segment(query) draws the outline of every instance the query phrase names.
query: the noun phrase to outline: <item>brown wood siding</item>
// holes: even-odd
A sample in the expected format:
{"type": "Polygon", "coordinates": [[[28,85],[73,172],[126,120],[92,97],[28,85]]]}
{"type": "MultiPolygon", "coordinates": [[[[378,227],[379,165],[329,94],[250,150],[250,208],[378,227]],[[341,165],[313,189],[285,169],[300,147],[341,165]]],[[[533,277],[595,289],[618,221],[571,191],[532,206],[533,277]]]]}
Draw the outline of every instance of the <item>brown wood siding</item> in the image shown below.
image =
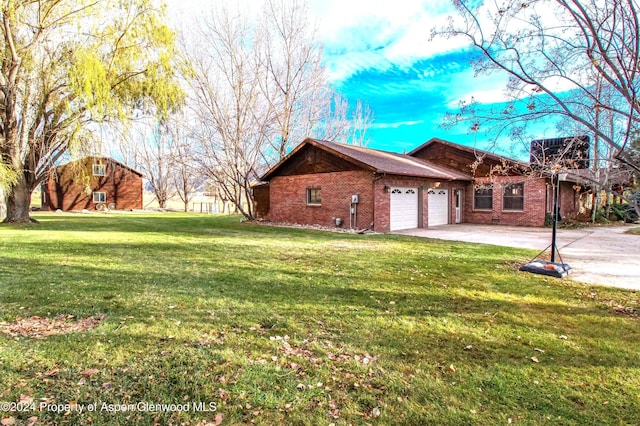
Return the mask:
{"type": "MultiPolygon", "coordinates": [[[[478,177],[488,176],[492,168],[502,166],[501,162],[487,156],[482,157],[480,152],[476,155],[472,152],[454,148],[456,147],[438,143],[433,143],[414,153],[412,156],[436,163],[443,166],[455,169],[464,173],[473,174],[478,177]],[[474,162],[478,162],[476,167],[475,174],[472,166],[474,162]],[[482,158],[481,162],[478,158],[482,158]]],[[[520,174],[512,171],[507,174],[520,174]]]]}
{"type": "Polygon", "coordinates": [[[346,171],[353,171],[361,169],[360,167],[335,155],[333,155],[312,145],[307,145],[294,155],[285,163],[282,166],[278,173],[279,176],[305,175],[309,174],[337,172],[346,171]]]}
{"type": "Polygon", "coordinates": [[[255,214],[256,218],[261,219],[268,220],[269,216],[270,201],[269,190],[269,184],[267,183],[265,184],[258,185],[253,188],[253,197],[255,208],[255,214]]]}

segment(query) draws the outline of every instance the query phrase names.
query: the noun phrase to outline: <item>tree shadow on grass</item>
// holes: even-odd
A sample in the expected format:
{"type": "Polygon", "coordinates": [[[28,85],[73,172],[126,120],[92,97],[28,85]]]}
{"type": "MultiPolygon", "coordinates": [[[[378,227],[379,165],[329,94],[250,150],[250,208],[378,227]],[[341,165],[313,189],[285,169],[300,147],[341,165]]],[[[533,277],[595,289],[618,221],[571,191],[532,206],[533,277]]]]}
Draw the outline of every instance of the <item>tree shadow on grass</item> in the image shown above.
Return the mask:
{"type": "MultiPolygon", "coordinates": [[[[408,354],[421,348],[436,347],[445,352],[460,352],[467,345],[484,348],[478,362],[484,365],[501,361],[514,345],[521,345],[513,334],[537,335],[547,345],[555,338],[556,361],[568,366],[592,365],[638,367],[633,342],[638,340],[638,328],[621,330],[632,321],[594,305],[572,304],[566,301],[533,302],[524,297],[501,293],[497,290],[477,290],[471,294],[464,288],[432,286],[427,283],[378,287],[356,273],[343,271],[339,277],[329,272],[316,272],[312,279],[286,266],[273,267],[263,275],[250,264],[213,263],[197,279],[175,266],[159,272],[129,264],[125,270],[114,264],[112,271],[98,263],[91,265],[71,265],[61,269],[60,275],[50,277],[54,287],[23,279],[18,274],[7,282],[2,293],[2,305],[12,305],[16,315],[37,314],[41,315],[66,313],[81,316],[107,313],[108,321],[117,322],[131,316],[143,322],[170,316],[185,326],[204,331],[210,327],[229,328],[265,324],[284,334],[291,327],[311,333],[319,329],[318,320],[324,323],[325,332],[337,339],[352,339],[362,346],[370,344],[385,346],[393,353],[395,343],[402,340],[408,354]],[[453,335],[433,327],[434,322],[445,320],[457,324],[453,335]],[[569,334],[577,346],[570,350],[562,349],[559,333],[569,334]],[[500,330],[510,335],[492,339],[481,338],[484,329],[500,330]],[[595,341],[599,347],[616,346],[616,352],[592,351],[595,341]],[[216,322],[209,321],[210,311],[216,311],[216,322]],[[402,326],[403,321],[412,322],[412,327],[402,326]],[[26,305],[28,310],[16,309],[26,305]]],[[[51,265],[35,260],[12,260],[12,270],[49,270],[51,265]]]]}

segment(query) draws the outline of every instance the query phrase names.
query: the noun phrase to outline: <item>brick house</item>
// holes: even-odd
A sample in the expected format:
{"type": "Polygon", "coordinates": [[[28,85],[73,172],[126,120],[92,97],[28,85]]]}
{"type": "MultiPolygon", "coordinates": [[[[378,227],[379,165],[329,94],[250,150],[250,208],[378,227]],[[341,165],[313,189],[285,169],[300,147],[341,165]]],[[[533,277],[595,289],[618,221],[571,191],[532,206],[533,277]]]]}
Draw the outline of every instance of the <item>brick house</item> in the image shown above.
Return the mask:
{"type": "MultiPolygon", "coordinates": [[[[310,139],[305,140],[261,178],[266,184],[257,188],[259,213],[264,218],[274,222],[343,227],[355,229],[368,229],[381,232],[458,223],[496,224],[526,226],[544,226],[546,214],[552,211],[553,193],[549,178],[533,176],[528,165],[513,160],[434,138],[407,154],[401,154],[310,139]]],[[[572,214],[578,208],[577,197],[570,182],[561,182],[561,215],[572,214]]]]}
{"type": "Polygon", "coordinates": [[[111,158],[105,157],[85,157],[85,158],[71,162],[56,168],[42,187],[42,208],[54,211],[59,209],[64,211],[87,210],[101,210],[106,208],[120,210],[142,209],[143,205],[142,195],[143,191],[142,174],[128,166],[111,158]]]}

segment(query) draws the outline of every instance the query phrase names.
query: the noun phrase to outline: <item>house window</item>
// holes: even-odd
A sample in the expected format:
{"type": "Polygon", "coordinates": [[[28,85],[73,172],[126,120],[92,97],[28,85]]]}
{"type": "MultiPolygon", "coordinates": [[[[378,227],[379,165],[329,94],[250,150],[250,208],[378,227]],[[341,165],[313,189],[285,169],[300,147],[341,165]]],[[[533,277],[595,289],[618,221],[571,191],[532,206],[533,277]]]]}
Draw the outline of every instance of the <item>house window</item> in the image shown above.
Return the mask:
{"type": "Polygon", "coordinates": [[[102,164],[93,164],[93,175],[96,176],[105,176],[106,172],[106,165],[102,164]]]}
{"type": "Polygon", "coordinates": [[[514,183],[512,184],[508,184],[504,186],[503,199],[503,210],[516,211],[523,211],[524,207],[524,183],[514,183]]]}
{"type": "Polygon", "coordinates": [[[307,188],[307,204],[310,205],[321,205],[321,189],[319,188],[307,188]]]}
{"type": "Polygon", "coordinates": [[[106,201],[106,193],[104,192],[94,192],[93,195],[93,202],[96,203],[105,203],[106,201]]]}
{"type": "Polygon", "coordinates": [[[479,210],[493,210],[493,185],[476,185],[474,191],[474,209],[479,210]]]}

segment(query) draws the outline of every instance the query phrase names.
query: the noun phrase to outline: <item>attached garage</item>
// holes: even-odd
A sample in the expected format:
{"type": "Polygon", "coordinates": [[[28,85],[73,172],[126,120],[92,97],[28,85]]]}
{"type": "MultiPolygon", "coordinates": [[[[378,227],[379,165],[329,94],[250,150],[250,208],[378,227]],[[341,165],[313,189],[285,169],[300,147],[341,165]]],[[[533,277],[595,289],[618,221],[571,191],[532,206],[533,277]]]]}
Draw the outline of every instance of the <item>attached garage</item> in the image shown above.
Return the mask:
{"type": "Polygon", "coordinates": [[[434,188],[428,191],[428,227],[449,224],[449,203],[448,190],[446,189],[434,188]]]}
{"type": "Polygon", "coordinates": [[[291,223],[349,228],[355,230],[372,230],[376,232],[389,232],[447,223],[451,209],[449,195],[455,188],[464,188],[474,180],[471,175],[427,159],[416,158],[408,155],[307,138],[260,179],[268,185],[269,197],[262,197],[259,190],[254,191],[256,209],[261,208],[262,217],[268,212],[268,219],[276,223],[291,223]],[[261,205],[263,199],[268,199],[269,207],[261,205]],[[427,187],[435,190],[432,195],[427,195],[427,187]],[[356,194],[358,202],[353,203],[356,194]]]}
{"type": "Polygon", "coordinates": [[[390,189],[390,231],[418,228],[418,188],[396,187],[390,189]]]}

